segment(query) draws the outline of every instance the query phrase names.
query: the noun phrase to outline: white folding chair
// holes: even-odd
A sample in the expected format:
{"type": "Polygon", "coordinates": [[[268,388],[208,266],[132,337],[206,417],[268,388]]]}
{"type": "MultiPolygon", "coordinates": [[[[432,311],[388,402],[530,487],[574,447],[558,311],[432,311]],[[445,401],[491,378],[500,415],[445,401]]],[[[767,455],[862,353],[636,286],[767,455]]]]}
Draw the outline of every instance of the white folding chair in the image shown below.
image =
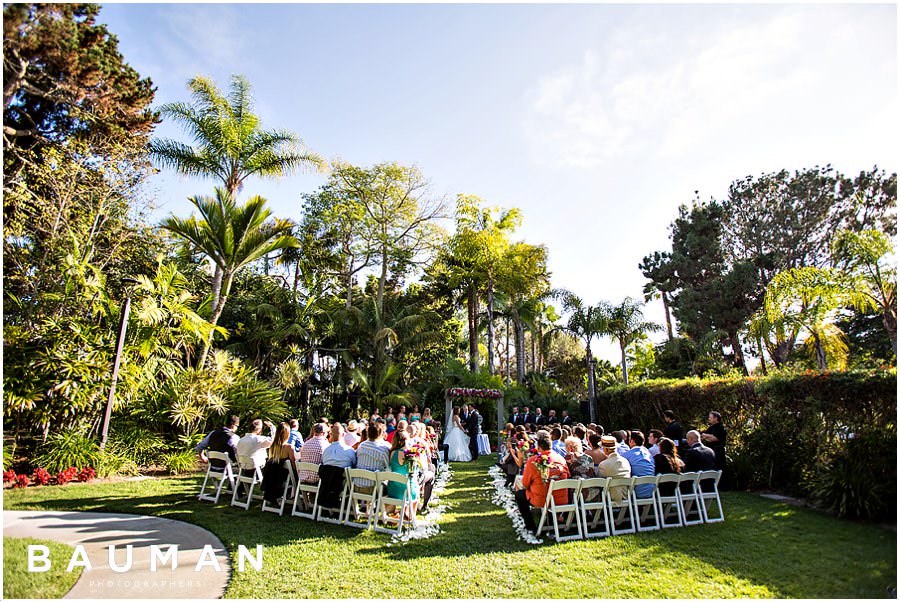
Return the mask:
{"type": "Polygon", "coordinates": [[[679,489],[680,506],[682,511],[683,524],[686,526],[698,525],[703,523],[702,504],[698,485],[700,473],[694,472],[681,474],[679,489]],[[696,513],[696,518],[691,518],[692,511],[696,513]]]}
{"type": "Polygon", "coordinates": [[[263,499],[262,510],[282,515],[289,499],[294,499],[294,493],[296,485],[296,480],[294,475],[293,464],[290,460],[284,460],[282,466],[286,469],[287,473],[284,483],[282,494],[280,498],[280,502],[276,505],[269,504],[267,500],[263,499]]]}
{"type": "Polygon", "coordinates": [[[657,476],[650,476],[634,477],[632,496],[631,498],[634,509],[635,525],[638,532],[653,531],[660,529],[660,518],[657,509],[655,493],[657,480],[657,476]],[[650,497],[637,497],[637,488],[641,485],[654,485],[653,492],[650,497]],[[648,516],[651,511],[653,516],[653,523],[645,527],[641,524],[647,520],[648,516]]]}
{"type": "Polygon", "coordinates": [[[390,497],[387,493],[387,488],[380,489],[377,502],[374,530],[383,533],[401,534],[404,523],[411,524],[414,528],[417,526],[415,514],[412,510],[413,503],[410,488],[418,485],[414,482],[410,483],[407,476],[397,473],[385,471],[376,472],[379,483],[386,485],[392,482],[405,486],[403,498],[390,497]],[[399,515],[395,518],[387,515],[386,505],[394,506],[399,508],[399,515]],[[388,525],[396,522],[396,528],[391,530],[378,524],[388,525]],[[407,509],[410,513],[412,520],[406,520],[407,509]]]}
{"type": "Polygon", "coordinates": [[[293,505],[291,515],[294,516],[315,520],[317,511],[317,504],[320,482],[318,480],[314,483],[305,483],[300,481],[301,470],[318,474],[318,465],[313,463],[303,462],[299,460],[295,463],[298,477],[293,505]],[[298,511],[298,506],[302,507],[302,511],[298,511]]]}
{"type": "Polygon", "coordinates": [[[719,494],[718,485],[723,471],[718,470],[700,471],[698,480],[700,487],[701,507],[704,522],[709,523],[724,522],[724,512],[719,494]],[[718,511],[718,516],[710,517],[709,512],[713,503],[714,501],[718,511]],[[704,491],[704,482],[711,483],[712,491],[704,491]]]}
{"type": "Polygon", "coordinates": [[[606,537],[610,535],[610,528],[608,500],[607,492],[609,484],[609,478],[591,478],[583,480],[578,498],[582,520],[583,533],[585,538],[606,537]],[[602,530],[595,532],[590,532],[602,521],[602,530]],[[594,511],[593,519],[589,525],[588,516],[589,511],[594,511]]]}
{"type": "Polygon", "coordinates": [[[214,504],[218,502],[223,487],[227,482],[233,492],[235,486],[236,480],[228,454],[223,452],[207,451],[207,457],[209,461],[206,474],[198,498],[201,501],[210,501],[214,504]],[[212,460],[216,460],[225,461],[224,468],[218,468],[213,466],[212,460]],[[215,487],[215,494],[207,493],[206,489],[208,482],[215,487]]]}
{"type": "MultiPolygon", "coordinates": [[[[254,499],[262,499],[262,495],[253,495],[254,487],[262,482],[262,475],[260,466],[253,466],[253,472],[252,476],[244,476],[242,473],[237,479],[237,484],[234,489],[231,506],[241,508],[248,510],[251,504],[254,499]],[[247,486],[247,495],[246,500],[241,500],[239,495],[240,484],[247,486]]],[[[241,464],[242,471],[246,465],[248,464],[241,464]]]]}
{"type": "Polygon", "coordinates": [[[607,495],[609,507],[610,527],[612,535],[617,535],[636,532],[636,519],[631,499],[633,488],[633,477],[623,478],[611,478],[608,486],[607,495]],[[618,525],[623,522],[626,512],[630,522],[628,528],[618,528],[618,525]],[[621,493],[622,499],[618,501],[614,500],[614,491],[617,487],[621,493]]]}
{"type": "MultiPolygon", "coordinates": [[[[343,485],[339,494],[337,507],[332,507],[323,505],[322,496],[323,492],[320,485],[317,507],[316,520],[323,522],[335,524],[343,524],[343,514],[345,501],[347,497],[349,486],[346,477],[346,469],[344,469],[343,485]],[[324,513],[329,514],[326,517],[324,513]]],[[[322,467],[320,465],[320,484],[321,482],[321,471],[322,467]]]]}
{"type": "Polygon", "coordinates": [[[666,474],[658,475],[657,484],[654,494],[657,506],[660,523],[662,528],[679,527],[683,526],[683,513],[678,489],[680,480],[680,474],[671,473],[673,474],[666,474]],[[669,489],[661,486],[665,484],[673,484],[673,491],[671,495],[663,495],[660,489],[669,489]],[[666,522],[674,508],[676,522],[672,523],[666,522]]]}
{"type": "Polygon", "coordinates": [[[582,524],[578,504],[578,498],[582,485],[582,480],[578,479],[551,480],[537,530],[538,537],[545,530],[550,531],[551,524],[544,524],[549,520],[552,524],[554,537],[557,542],[583,538],[582,524]],[[559,531],[559,518],[566,516],[565,530],[570,530],[574,519],[576,529],[575,534],[561,537],[559,531]],[[566,503],[558,504],[552,494],[557,491],[566,491],[566,503]]]}
{"type": "Polygon", "coordinates": [[[376,514],[377,499],[380,486],[377,472],[362,469],[346,468],[346,480],[349,484],[344,506],[343,523],[349,526],[371,530],[376,514]],[[360,485],[355,484],[354,479],[364,479],[372,482],[372,491],[368,493],[360,491],[360,485]],[[361,513],[358,508],[361,503],[365,505],[365,512],[361,513]],[[359,522],[360,517],[364,518],[366,522],[359,522]],[[351,520],[351,510],[354,516],[351,520]]]}

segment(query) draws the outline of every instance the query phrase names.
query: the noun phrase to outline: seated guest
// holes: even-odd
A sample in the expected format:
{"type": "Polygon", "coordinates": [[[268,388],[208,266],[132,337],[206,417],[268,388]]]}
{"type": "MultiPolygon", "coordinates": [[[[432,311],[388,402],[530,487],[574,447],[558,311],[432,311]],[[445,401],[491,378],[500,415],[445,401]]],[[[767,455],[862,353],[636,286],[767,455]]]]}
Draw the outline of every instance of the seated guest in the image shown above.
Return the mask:
{"type": "MultiPolygon", "coordinates": [[[[665,437],[661,437],[658,444],[660,451],[657,455],[653,457],[655,474],[679,474],[682,469],[683,463],[678,456],[677,448],[672,440],[665,437]]],[[[659,492],[661,496],[671,496],[675,495],[675,491],[676,483],[664,483],[660,485],[659,492]]]]}
{"type": "MultiPolygon", "coordinates": [[[[269,421],[264,421],[256,419],[251,422],[252,430],[239,440],[236,445],[236,452],[241,471],[241,476],[253,476],[257,468],[263,468],[267,458],[267,449],[271,446],[275,433],[275,426],[269,421]],[[269,427],[270,436],[262,436],[262,428],[264,424],[269,427]]],[[[243,483],[241,483],[240,494],[243,494],[243,483]]]]}
{"type": "MultiPolygon", "coordinates": [[[[541,429],[536,436],[537,442],[538,454],[528,459],[523,473],[522,482],[524,488],[516,491],[515,496],[516,503],[523,518],[526,528],[533,532],[537,529],[531,510],[532,507],[543,508],[549,488],[549,481],[544,481],[536,465],[536,461],[539,456],[547,458],[551,464],[549,473],[550,479],[566,479],[570,477],[569,471],[564,459],[551,450],[551,439],[549,433],[541,429]]],[[[567,504],[567,491],[560,490],[553,493],[556,504],[567,504]]]]}
{"type": "Polygon", "coordinates": [[[576,425],[573,429],[573,435],[578,438],[582,440],[582,445],[584,450],[590,449],[591,447],[588,436],[588,433],[584,426],[580,425],[576,425]]]}
{"type": "Polygon", "coordinates": [[[590,442],[589,448],[586,449],[585,454],[589,456],[595,465],[598,465],[608,457],[606,455],[603,451],[601,443],[602,437],[592,431],[588,436],[589,444],[590,442]]]}
{"type": "Polygon", "coordinates": [[[688,448],[684,458],[684,472],[698,472],[708,470],[715,470],[715,452],[700,441],[700,434],[697,430],[692,430],[687,433],[686,437],[688,448]]]}
{"type": "Polygon", "coordinates": [[[628,444],[629,436],[629,432],[623,430],[612,431],[611,435],[617,440],[616,448],[619,455],[624,455],[630,448],[628,444]]]}
{"type": "MultiPolygon", "coordinates": [[[[601,443],[606,459],[601,462],[598,467],[599,477],[618,478],[627,478],[631,477],[631,467],[627,460],[619,455],[617,448],[617,442],[614,436],[602,436],[601,443]]],[[[609,493],[610,499],[617,502],[625,499],[626,495],[626,488],[621,486],[617,486],[609,489],[609,493]]]]}
{"type": "Polygon", "coordinates": [[[652,456],[656,456],[659,452],[659,448],[658,443],[663,437],[663,432],[657,429],[651,429],[648,434],[647,440],[650,445],[649,451],[652,456]]]}
{"type": "MultiPolygon", "coordinates": [[[[366,430],[367,440],[360,443],[356,451],[357,463],[356,468],[377,472],[389,470],[389,464],[388,453],[391,447],[384,439],[384,426],[380,423],[371,423],[366,430]]],[[[374,481],[357,477],[353,481],[361,493],[372,493],[374,486],[374,481]]]]}
{"type": "Polygon", "coordinates": [[[303,437],[299,430],[299,423],[297,419],[290,419],[288,423],[290,427],[290,432],[288,440],[288,443],[294,447],[295,452],[299,452],[303,444],[303,437]]]}
{"type": "Polygon", "coordinates": [[[392,437],[392,433],[397,429],[396,421],[392,414],[386,417],[386,430],[387,440],[390,441],[392,437]]]}
{"type": "MultiPolygon", "coordinates": [[[[641,431],[635,430],[630,433],[629,443],[630,449],[622,455],[629,462],[631,469],[631,477],[653,476],[655,473],[653,459],[648,450],[644,446],[644,436],[641,431]]],[[[654,485],[650,484],[643,484],[635,487],[635,495],[640,498],[648,498],[653,496],[654,485]]]]}
{"type": "Polygon", "coordinates": [[[284,488],[290,467],[285,468],[283,464],[285,460],[292,463],[296,461],[296,453],[294,447],[289,441],[291,429],[289,423],[283,421],[277,428],[272,443],[268,449],[267,460],[263,469],[263,477],[262,488],[265,500],[274,504],[284,495],[284,488]]]}
{"type": "Polygon", "coordinates": [[[343,437],[344,442],[351,447],[355,448],[360,442],[361,438],[358,432],[359,424],[354,420],[350,420],[347,425],[346,431],[343,437]]]}
{"type": "Polygon", "coordinates": [[[560,455],[564,458],[567,452],[565,445],[562,440],[562,430],[558,427],[554,427],[550,429],[551,441],[551,449],[560,455]]]}
{"type": "MultiPolygon", "coordinates": [[[[240,438],[235,432],[239,424],[239,418],[235,414],[229,417],[225,426],[217,428],[209,433],[195,448],[202,462],[206,463],[208,460],[204,454],[204,450],[213,451],[227,454],[232,462],[237,462],[237,456],[236,445],[240,438]]],[[[225,469],[225,462],[220,460],[211,460],[211,466],[215,469],[225,469]]]]}
{"type": "Polygon", "coordinates": [[[322,460],[321,464],[325,466],[332,466],[340,468],[355,467],[356,463],[356,453],[352,446],[348,445],[344,439],[345,431],[343,425],[336,423],[332,426],[331,433],[331,437],[332,443],[326,447],[322,453],[322,460]]]}
{"type": "MultiPolygon", "coordinates": [[[[315,423],[312,428],[313,436],[305,442],[300,452],[300,461],[319,465],[322,463],[322,453],[328,445],[326,424],[322,423],[315,423]]],[[[304,483],[316,484],[319,480],[318,472],[306,471],[301,471],[298,476],[299,480],[304,483]]]]}
{"type": "MultiPolygon", "coordinates": [[[[389,450],[389,463],[391,471],[408,477],[411,467],[403,453],[407,446],[407,431],[397,429],[389,450]]],[[[393,482],[388,482],[386,493],[388,497],[401,499],[408,491],[412,501],[411,513],[405,518],[411,518],[416,513],[419,496],[419,488],[417,483],[410,486],[410,479],[403,485],[393,482]]],[[[394,512],[396,507],[388,506],[388,512],[394,512]]]]}
{"type": "Polygon", "coordinates": [[[581,441],[575,437],[570,437],[565,440],[566,453],[565,457],[570,473],[573,478],[591,478],[595,476],[594,462],[592,458],[583,452],[581,441]]]}

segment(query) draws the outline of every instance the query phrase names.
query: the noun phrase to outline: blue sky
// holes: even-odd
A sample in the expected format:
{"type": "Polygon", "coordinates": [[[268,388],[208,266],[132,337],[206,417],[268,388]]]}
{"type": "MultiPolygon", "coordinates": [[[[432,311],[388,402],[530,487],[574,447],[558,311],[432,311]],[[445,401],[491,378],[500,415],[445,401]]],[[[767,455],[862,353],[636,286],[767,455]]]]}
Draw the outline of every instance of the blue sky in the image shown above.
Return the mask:
{"type": "MultiPolygon", "coordinates": [[[[641,296],[644,279],[637,267],[643,255],[669,248],[668,228],[679,206],[694,199],[723,198],[731,181],[751,174],[828,164],[849,175],[875,165],[897,171],[897,5],[479,5],[107,4],[98,17],[117,35],[124,58],[158,87],[156,103],[188,99],[185,82],[197,74],[209,75],[225,88],[230,74],[241,73],[250,79],[264,127],[293,129],[318,154],[365,166],[388,160],[417,165],[432,182],[432,190],[452,202],[457,193],[476,194],[492,205],[521,208],[525,219],[519,237],[548,246],[554,286],[569,288],[591,303],[641,296]]],[[[324,182],[324,175],[302,174],[275,181],[248,180],[243,194],[262,194],[279,217],[299,218],[300,196],[324,182]]],[[[152,179],[159,217],[189,214],[188,195],[211,193],[213,183],[163,172],[152,179]]],[[[663,323],[662,305],[655,301],[646,308],[647,318],[663,323]]],[[[185,139],[176,127],[163,123],[157,135],[185,139]]],[[[597,355],[616,361],[618,350],[600,343],[597,355]]]]}

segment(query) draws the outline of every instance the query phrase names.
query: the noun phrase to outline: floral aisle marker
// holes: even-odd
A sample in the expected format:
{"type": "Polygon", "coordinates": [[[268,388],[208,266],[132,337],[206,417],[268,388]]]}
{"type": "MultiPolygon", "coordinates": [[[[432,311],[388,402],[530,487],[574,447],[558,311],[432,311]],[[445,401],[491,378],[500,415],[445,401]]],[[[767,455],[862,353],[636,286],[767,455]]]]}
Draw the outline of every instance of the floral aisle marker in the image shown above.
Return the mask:
{"type": "Polygon", "coordinates": [[[439,495],[443,493],[452,475],[449,464],[445,462],[438,467],[427,512],[423,515],[417,518],[417,525],[415,529],[407,529],[399,535],[393,535],[389,544],[400,543],[416,539],[427,539],[441,532],[441,527],[437,524],[440,518],[447,509],[449,505],[440,503],[439,495]]]}
{"type": "Polygon", "coordinates": [[[492,502],[504,509],[512,521],[514,529],[518,537],[518,539],[530,544],[540,544],[544,541],[537,537],[526,528],[524,521],[519,511],[514,498],[514,494],[505,484],[506,477],[497,465],[490,467],[489,472],[492,479],[492,483],[495,491],[492,496],[492,502]]]}

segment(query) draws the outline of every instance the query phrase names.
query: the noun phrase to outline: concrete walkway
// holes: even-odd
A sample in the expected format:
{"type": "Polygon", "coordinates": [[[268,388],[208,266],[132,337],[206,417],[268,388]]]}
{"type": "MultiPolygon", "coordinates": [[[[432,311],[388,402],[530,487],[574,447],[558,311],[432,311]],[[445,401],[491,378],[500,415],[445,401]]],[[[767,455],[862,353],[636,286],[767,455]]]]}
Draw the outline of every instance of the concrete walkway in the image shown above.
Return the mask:
{"type": "MultiPolygon", "coordinates": [[[[3,537],[28,537],[61,542],[72,546],[83,545],[92,570],[84,569],[79,579],[64,598],[218,598],[223,595],[231,574],[230,558],[221,541],[210,532],[195,525],[168,519],[140,515],[82,512],[35,512],[3,511],[3,537]],[[164,554],[169,545],[178,545],[177,568],[172,568],[172,561],[158,563],[156,572],[151,572],[151,545],[157,545],[164,554]],[[125,572],[114,572],[110,566],[109,547],[116,546],[114,562],[121,567],[126,563],[126,547],[133,544],[132,567],[125,572]],[[221,571],[214,569],[209,553],[205,559],[211,561],[195,570],[206,545],[211,546],[221,571]]],[[[63,558],[51,557],[50,562],[67,567],[72,556],[63,558]]]]}

